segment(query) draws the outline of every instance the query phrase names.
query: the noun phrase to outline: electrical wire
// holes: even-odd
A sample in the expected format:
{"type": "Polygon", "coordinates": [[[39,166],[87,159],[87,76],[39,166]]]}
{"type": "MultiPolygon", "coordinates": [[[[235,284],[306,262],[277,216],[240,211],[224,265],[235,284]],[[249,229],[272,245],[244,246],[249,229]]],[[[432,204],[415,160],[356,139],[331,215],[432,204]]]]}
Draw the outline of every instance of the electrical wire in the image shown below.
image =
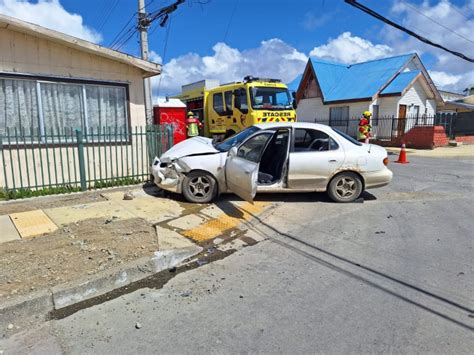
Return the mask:
{"type": "Polygon", "coordinates": [[[92,22],[96,25],[93,27],[99,27],[104,18],[104,16],[110,8],[110,4],[111,4],[113,0],[104,0],[104,1],[101,8],[96,13],[95,11],[95,16],[92,22]]]}
{"type": "MultiPolygon", "coordinates": [[[[474,21],[473,20],[469,18],[464,14],[456,8],[454,5],[449,8],[453,10],[456,12],[466,19],[466,20],[474,23],[474,21]]],[[[474,11],[474,8],[469,7],[470,10],[474,11]]]]}
{"type": "Polygon", "coordinates": [[[408,3],[404,2],[402,3],[415,11],[429,20],[444,28],[450,32],[458,36],[459,37],[464,39],[472,43],[474,43],[472,40],[456,32],[455,31],[430,17],[426,15],[420,11],[414,6],[408,3]]]}
{"type": "Polygon", "coordinates": [[[115,1],[112,6],[108,9],[108,11],[104,17],[103,20],[99,26],[97,30],[98,30],[98,32],[102,31],[103,28],[110,18],[110,17],[114,11],[117,6],[119,2],[119,0],[115,0],[115,1]]]}
{"type": "MultiPolygon", "coordinates": [[[[222,42],[225,44],[225,42],[229,33],[230,27],[234,16],[239,3],[239,0],[235,0],[234,6],[231,13],[226,29],[225,34],[224,32],[224,37],[222,42]]],[[[223,46],[221,46],[216,54],[216,58],[218,58],[220,55],[223,46]]]]}
{"type": "MultiPolygon", "coordinates": [[[[120,39],[124,32],[127,28],[134,18],[136,13],[133,13],[132,15],[119,32],[110,43],[109,46],[109,47],[113,47],[120,39]]],[[[129,29],[130,31],[130,28],[129,29]]]]}
{"type": "MultiPolygon", "coordinates": [[[[129,26],[132,21],[135,17],[137,15],[138,11],[132,13],[132,14],[125,24],[123,25],[121,29],[110,43],[108,47],[113,48],[118,44],[123,41],[123,40],[130,32],[135,26],[136,25],[129,26]]],[[[145,4],[145,8],[153,3],[156,0],[150,0],[145,4]]],[[[143,8],[138,9],[141,11],[143,8]]]]}
{"type": "Polygon", "coordinates": [[[464,54],[447,48],[424,37],[423,37],[416,33],[390,20],[376,12],[365,6],[359,3],[355,0],[345,0],[345,2],[354,7],[387,24],[400,30],[421,41],[437,48],[441,49],[454,55],[467,61],[474,63],[474,59],[469,57],[464,54]]]}
{"type": "Polygon", "coordinates": [[[161,86],[162,78],[163,76],[164,66],[166,58],[168,44],[168,40],[171,26],[172,19],[172,15],[170,15],[166,33],[165,37],[165,41],[162,59],[162,69],[159,78],[158,86],[157,91],[157,96],[159,97],[161,86]]]}
{"type": "Polygon", "coordinates": [[[116,45],[114,49],[118,51],[120,51],[133,37],[137,32],[138,34],[138,28],[134,28],[132,32],[125,38],[119,43],[117,44],[116,45]]]}

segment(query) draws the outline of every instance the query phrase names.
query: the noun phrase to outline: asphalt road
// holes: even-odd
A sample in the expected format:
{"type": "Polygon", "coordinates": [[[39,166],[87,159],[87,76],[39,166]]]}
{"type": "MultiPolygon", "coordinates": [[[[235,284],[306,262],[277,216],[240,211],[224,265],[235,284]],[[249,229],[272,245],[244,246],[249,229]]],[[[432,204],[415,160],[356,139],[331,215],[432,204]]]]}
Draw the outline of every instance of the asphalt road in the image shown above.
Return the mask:
{"type": "Polygon", "coordinates": [[[272,215],[257,223],[249,233],[263,235],[267,240],[242,250],[224,259],[178,275],[160,289],[143,289],[108,302],[81,311],[61,320],[49,322],[37,329],[22,333],[0,343],[0,348],[6,353],[158,353],[278,353],[295,354],[318,353],[472,353],[474,321],[473,232],[474,160],[466,158],[432,158],[412,157],[409,165],[390,165],[396,176],[391,186],[365,193],[365,202],[342,205],[329,202],[323,194],[309,195],[267,195],[258,198],[279,203],[272,215]]]}

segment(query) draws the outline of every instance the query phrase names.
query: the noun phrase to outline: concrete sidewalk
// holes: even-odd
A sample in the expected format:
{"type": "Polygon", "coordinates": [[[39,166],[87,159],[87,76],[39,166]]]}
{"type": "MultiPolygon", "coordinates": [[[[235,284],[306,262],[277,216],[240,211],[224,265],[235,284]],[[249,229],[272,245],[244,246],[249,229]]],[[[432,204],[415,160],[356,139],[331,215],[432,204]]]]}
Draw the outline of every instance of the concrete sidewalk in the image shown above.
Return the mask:
{"type": "MultiPolygon", "coordinates": [[[[426,149],[415,149],[407,148],[406,151],[408,155],[413,155],[426,157],[441,158],[469,157],[474,157],[474,144],[465,144],[455,147],[439,147],[432,150],[426,149]]],[[[388,152],[394,154],[399,154],[401,147],[384,147],[388,152]]]]}
{"type": "MultiPolygon", "coordinates": [[[[272,205],[266,202],[252,204],[230,198],[221,199],[217,204],[205,205],[191,204],[163,197],[139,187],[131,191],[133,199],[124,201],[124,191],[102,192],[102,199],[92,202],[62,206],[52,202],[55,207],[29,210],[0,216],[2,231],[2,247],[0,251],[0,267],[3,271],[0,280],[0,324],[22,326],[30,324],[35,316],[42,320],[52,311],[69,307],[104,294],[162,271],[181,265],[196,256],[200,258],[216,250],[226,251],[245,246],[248,242],[239,239],[243,225],[272,205]]],[[[16,328],[4,330],[9,336],[16,328]]]]}

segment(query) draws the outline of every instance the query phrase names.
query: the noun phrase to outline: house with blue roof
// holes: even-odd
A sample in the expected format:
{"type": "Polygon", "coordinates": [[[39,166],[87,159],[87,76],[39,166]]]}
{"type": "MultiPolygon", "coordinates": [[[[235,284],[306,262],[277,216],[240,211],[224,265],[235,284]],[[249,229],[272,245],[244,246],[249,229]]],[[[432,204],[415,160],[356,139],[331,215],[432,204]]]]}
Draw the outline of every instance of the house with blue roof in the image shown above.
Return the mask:
{"type": "Polygon", "coordinates": [[[296,91],[297,109],[297,116],[299,121],[317,121],[328,122],[358,117],[365,111],[372,111],[372,124],[376,125],[379,117],[397,117],[402,120],[408,117],[416,117],[431,116],[435,114],[438,106],[444,105],[441,96],[417,54],[413,53],[352,64],[344,64],[326,61],[314,58],[310,58],[303,73],[287,86],[296,91]]]}

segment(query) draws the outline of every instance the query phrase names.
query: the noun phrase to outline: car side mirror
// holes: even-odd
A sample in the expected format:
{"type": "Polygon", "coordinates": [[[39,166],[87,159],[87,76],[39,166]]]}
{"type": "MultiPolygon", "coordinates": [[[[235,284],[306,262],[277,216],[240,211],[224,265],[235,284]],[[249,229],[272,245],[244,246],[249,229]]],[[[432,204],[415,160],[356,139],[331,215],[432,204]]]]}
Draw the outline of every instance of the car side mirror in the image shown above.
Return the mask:
{"type": "Polygon", "coordinates": [[[297,109],[297,104],[296,99],[293,99],[292,104],[293,108],[296,109],[297,109]]]}

